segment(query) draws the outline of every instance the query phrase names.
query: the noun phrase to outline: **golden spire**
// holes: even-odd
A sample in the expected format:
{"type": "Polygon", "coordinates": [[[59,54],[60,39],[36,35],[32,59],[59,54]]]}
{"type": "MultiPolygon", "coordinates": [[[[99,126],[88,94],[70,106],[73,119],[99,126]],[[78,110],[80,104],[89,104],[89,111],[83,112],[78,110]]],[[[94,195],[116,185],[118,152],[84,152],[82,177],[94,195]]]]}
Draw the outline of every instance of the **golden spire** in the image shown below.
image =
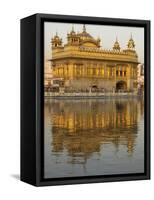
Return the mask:
{"type": "Polygon", "coordinates": [[[83,32],[86,32],[86,27],[84,23],[83,28],[83,32]]]}
{"type": "Polygon", "coordinates": [[[72,32],[74,32],[74,25],[72,25],[72,32]]]}
{"type": "Polygon", "coordinates": [[[116,36],[116,40],[113,47],[113,50],[120,51],[120,45],[118,41],[118,38],[116,36]]]}
{"type": "Polygon", "coordinates": [[[132,36],[132,32],[131,35],[127,45],[128,49],[134,49],[135,47],[135,43],[132,36]]]}
{"type": "Polygon", "coordinates": [[[97,40],[101,41],[100,40],[100,37],[98,35],[97,40]]]}
{"type": "Polygon", "coordinates": [[[72,25],[72,29],[70,33],[71,34],[75,35],[73,34],[75,34],[74,28],[74,25],[72,25]]]}

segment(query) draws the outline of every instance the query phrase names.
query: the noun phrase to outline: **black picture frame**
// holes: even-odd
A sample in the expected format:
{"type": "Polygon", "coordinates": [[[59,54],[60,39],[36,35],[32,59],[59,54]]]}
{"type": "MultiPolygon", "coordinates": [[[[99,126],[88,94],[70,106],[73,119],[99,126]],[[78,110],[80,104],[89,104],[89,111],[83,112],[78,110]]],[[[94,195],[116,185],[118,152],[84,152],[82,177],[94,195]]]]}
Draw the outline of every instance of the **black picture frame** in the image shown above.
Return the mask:
{"type": "Polygon", "coordinates": [[[21,181],[37,186],[44,186],[68,184],[94,183],[103,182],[125,181],[150,179],[150,20],[115,19],[111,18],[90,17],[61,15],[43,14],[36,14],[31,16],[21,19],[21,68],[21,172],[20,170],[21,181]],[[145,167],[145,172],[141,174],[106,175],[82,177],[61,178],[45,179],[43,177],[43,161],[44,157],[43,150],[43,125],[44,113],[43,107],[44,103],[43,88],[44,71],[43,66],[44,60],[43,56],[44,50],[43,37],[44,39],[43,25],[45,21],[54,22],[61,22],[89,24],[123,26],[140,27],[144,27],[144,46],[145,68],[145,102],[144,106],[145,110],[145,124],[144,128],[145,134],[144,139],[145,161],[144,159],[145,167]]]}

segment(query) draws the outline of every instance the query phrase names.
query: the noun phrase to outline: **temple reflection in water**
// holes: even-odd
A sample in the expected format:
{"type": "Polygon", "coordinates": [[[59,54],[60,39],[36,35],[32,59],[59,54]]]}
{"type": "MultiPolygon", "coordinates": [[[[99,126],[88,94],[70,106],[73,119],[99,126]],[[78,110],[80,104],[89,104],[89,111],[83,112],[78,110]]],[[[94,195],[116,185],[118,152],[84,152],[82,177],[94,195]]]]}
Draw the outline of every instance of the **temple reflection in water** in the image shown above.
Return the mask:
{"type": "MultiPolygon", "coordinates": [[[[142,165],[144,155],[137,155],[139,154],[143,154],[143,131],[144,101],[140,99],[135,98],[133,99],[114,99],[110,100],[94,99],[67,100],[45,99],[45,134],[49,133],[45,141],[49,140],[48,147],[46,151],[46,159],[52,160],[52,163],[45,164],[48,176],[50,176],[50,171],[54,171],[54,167],[60,163],[64,168],[68,168],[73,165],[83,165],[88,168],[89,173],[91,172],[90,165],[93,166],[92,162],[98,162],[94,159],[102,161],[99,167],[100,173],[97,168],[98,173],[103,174],[103,166],[107,167],[106,162],[109,162],[111,168],[109,172],[105,171],[104,174],[109,173],[113,174],[119,172],[114,169],[119,166],[123,167],[122,172],[135,172],[132,170],[144,170],[142,165]],[[117,158],[114,157],[116,153],[117,158]],[[130,165],[129,170],[127,167],[130,165]],[[111,162],[113,157],[113,163],[111,162]],[[87,165],[89,160],[89,166],[87,165]],[[110,161],[105,161],[110,159],[110,161]]],[[[65,176],[78,175],[92,175],[82,171],[82,169],[73,171],[65,169],[67,174],[61,174],[65,176]]]]}

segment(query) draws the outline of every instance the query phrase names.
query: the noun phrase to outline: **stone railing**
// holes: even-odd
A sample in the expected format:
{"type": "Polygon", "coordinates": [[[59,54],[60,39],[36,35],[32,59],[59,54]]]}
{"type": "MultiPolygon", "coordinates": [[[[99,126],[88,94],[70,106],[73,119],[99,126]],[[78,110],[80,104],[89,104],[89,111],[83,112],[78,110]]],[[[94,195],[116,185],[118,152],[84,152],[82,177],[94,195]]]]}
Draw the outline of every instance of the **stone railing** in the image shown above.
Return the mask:
{"type": "Polygon", "coordinates": [[[87,92],[82,93],[84,92],[80,93],[67,93],[51,92],[45,92],[44,95],[46,97],[56,98],[57,97],[74,97],[85,98],[89,98],[87,97],[92,98],[92,97],[94,98],[109,97],[131,97],[139,95],[136,93],[138,92],[131,92],[133,93],[127,92],[120,92],[114,93],[116,92],[112,93],[114,92],[101,93],[95,92],[89,93],[91,92],[87,93],[87,92]]]}

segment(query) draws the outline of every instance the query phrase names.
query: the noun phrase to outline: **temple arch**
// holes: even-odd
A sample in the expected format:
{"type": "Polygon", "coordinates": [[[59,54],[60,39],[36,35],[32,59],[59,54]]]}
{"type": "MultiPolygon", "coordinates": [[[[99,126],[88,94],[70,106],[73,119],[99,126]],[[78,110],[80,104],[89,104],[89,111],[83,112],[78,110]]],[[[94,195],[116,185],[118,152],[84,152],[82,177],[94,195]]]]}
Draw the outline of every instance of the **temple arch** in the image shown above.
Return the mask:
{"type": "Polygon", "coordinates": [[[116,91],[122,90],[121,91],[127,90],[127,83],[124,81],[118,81],[116,84],[116,91]]]}

